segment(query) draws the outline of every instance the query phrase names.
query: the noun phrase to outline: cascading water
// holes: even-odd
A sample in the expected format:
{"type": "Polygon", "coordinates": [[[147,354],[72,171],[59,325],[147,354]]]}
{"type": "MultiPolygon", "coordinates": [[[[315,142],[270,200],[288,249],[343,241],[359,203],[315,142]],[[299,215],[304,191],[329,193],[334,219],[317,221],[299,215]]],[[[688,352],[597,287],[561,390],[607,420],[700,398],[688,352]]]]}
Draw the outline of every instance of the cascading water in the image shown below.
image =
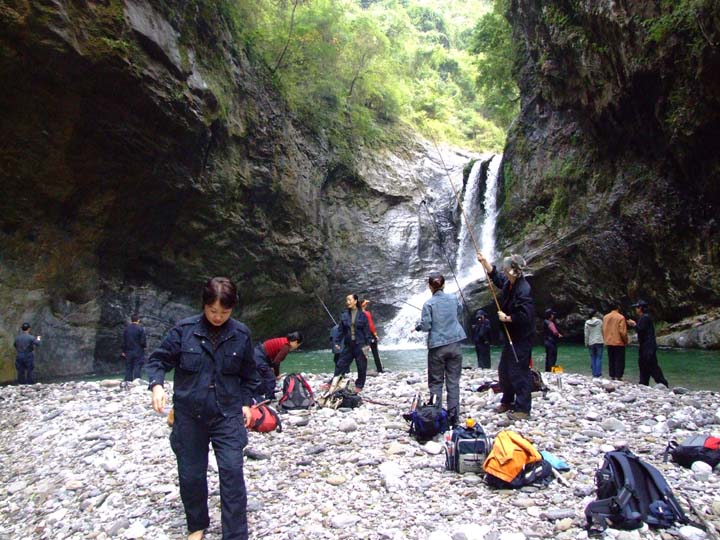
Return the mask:
{"type": "MultiPolygon", "coordinates": [[[[484,279],[484,274],[477,260],[474,238],[484,256],[489,260],[493,260],[495,256],[495,243],[494,236],[497,213],[496,201],[497,187],[497,179],[502,155],[494,155],[487,159],[480,159],[475,162],[469,176],[463,199],[462,206],[468,221],[473,229],[472,235],[468,229],[465,218],[461,216],[456,257],[452,257],[455,252],[449,252],[444,246],[440,246],[444,256],[448,256],[449,261],[438,261],[439,267],[444,268],[451,264],[457,278],[457,282],[448,270],[444,270],[446,277],[445,291],[449,293],[456,292],[475,280],[484,279]],[[487,164],[483,204],[479,205],[479,187],[483,180],[481,173],[483,164],[487,164]],[[479,238],[475,233],[480,228],[479,238]]],[[[426,333],[412,331],[420,318],[422,305],[431,295],[424,281],[410,296],[399,301],[402,307],[393,320],[384,326],[383,348],[401,349],[406,348],[415,348],[424,346],[426,333]]],[[[425,215],[434,221],[435,242],[441,243],[436,217],[432,208],[427,204],[425,215]]],[[[452,180],[456,187],[461,185],[463,171],[456,171],[452,180]]],[[[427,268],[427,273],[438,268],[427,268]]]]}

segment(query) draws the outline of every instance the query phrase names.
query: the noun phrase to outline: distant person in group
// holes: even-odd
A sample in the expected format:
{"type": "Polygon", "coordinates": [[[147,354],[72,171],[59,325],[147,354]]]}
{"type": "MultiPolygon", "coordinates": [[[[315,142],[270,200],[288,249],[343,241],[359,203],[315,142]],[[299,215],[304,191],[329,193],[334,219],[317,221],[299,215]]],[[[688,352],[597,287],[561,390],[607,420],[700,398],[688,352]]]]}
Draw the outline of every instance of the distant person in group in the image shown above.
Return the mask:
{"type": "Polygon", "coordinates": [[[491,368],[490,342],[491,334],[491,325],[484,310],[478,309],[475,313],[475,321],[472,327],[472,340],[474,344],[477,358],[477,364],[478,368],[483,368],[487,369],[491,368]]]}
{"type": "Polygon", "coordinates": [[[498,377],[503,393],[500,405],[495,411],[499,413],[506,412],[511,420],[525,420],[530,418],[532,403],[532,380],[530,364],[534,331],[534,307],[530,286],[524,275],[525,261],[519,254],[503,258],[500,272],[479,253],[478,260],[484,267],[495,286],[501,289],[499,303],[498,320],[505,326],[512,340],[512,345],[506,338],[498,368],[498,377]]]}
{"type": "Polygon", "coordinates": [[[16,350],[16,359],[15,364],[17,372],[17,380],[18,384],[33,384],[34,358],[34,349],[41,343],[41,335],[35,336],[31,334],[31,325],[26,322],[21,325],[21,333],[14,338],[14,347],[16,350]]]}
{"type": "Polygon", "coordinates": [[[146,368],[152,393],[152,408],[162,413],[168,401],[163,386],[166,372],[175,369],[173,399],[175,420],[169,440],[177,459],[180,494],[184,506],[189,533],[188,540],[200,540],[209,526],[207,473],[209,443],[213,448],[218,467],[223,540],[248,540],[247,497],[243,469],[243,450],[248,441],[246,429],[251,419],[250,406],[259,385],[249,328],[230,316],[238,300],[236,285],[226,277],[214,277],[206,283],[202,292],[203,313],[180,321],[168,334],[160,345],[150,356],[146,368]]]}
{"type": "Polygon", "coordinates": [[[360,308],[357,294],[349,294],[346,298],[346,309],[340,316],[340,324],[344,347],[335,366],[334,377],[347,374],[353,359],[356,363],[358,375],[355,384],[355,392],[360,393],[363,389],[365,384],[367,371],[367,358],[363,349],[370,344],[372,337],[366,315],[360,308]]]}
{"type": "Polygon", "coordinates": [[[131,314],[131,323],[126,326],[123,333],[121,357],[125,360],[125,374],[123,387],[127,388],[129,382],[141,377],[141,373],[142,367],[145,362],[146,336],[145,331],[140,322],[140,316],[136,313],[131,314]]]}
{"type": "Polygon", "coordinates": [[[301,332],[295,331],[290,333],[285,337],[272,338],[256,345],[254,351],[254,357],[261,383],[258,389],[258,395],[262,395],[263,399],[271,401],[275,399],[276,381],[280,374],[280,365],[285,359],[289,352],[297,350],[303,341],[303,336],[301,332]]]}
{"type": "Polygon", "coordinates": [[[639,378],[639,384],[648,386],[651,375],[656,383],[662,384],[669,388],[669,384],[667,380],[664,376],[657,359],[657,346],[655,334],[654,324],[648,312],[649,305],[645,300],[640,300],[631,306],[635,308],[638,318],[637,322],[631,319],[628,320],[628,325],[635,328],[637,333],[639,347],[638,354],[639,378]]]}
{"type": "Polygon", "coordinates": [[[545,371],[550,372],[557,362],[557,344],[562,335],[557,328],[555,321],[555,312],[551,309],[546,309],[544,313],[543,329],[544,335],[544,345],[546,354],[545,365],[545,371]]]}
{"type": "Polygon", "coordinates": [[[593,377],[601,377],[602,373],[602,360],[604,344],[602,328],[603,322],[598,316],[597,311],[593,310],[591,314],[591,318],[586,321],[584,327],[584,340],[585,346],[589,348],[591,363],[591,371],[593,377]]]}
{"type": "Polygon", "coordinates": [[[607,348],[608,353],[609,375],[612,380],[622,380],[624,374],[625,364],[625,351],[628,340],[626,319],[620,312],[620,302],[615,302],[610,313],[606,314],[603,318],[603,323],[602,330],[604,343],[607,348]]]}
{"type": "Polygon", "coordinates": [[[414,330],[428,332],[427,340],[428,354],[428,387],[434,403],[438,406],[442,406],[442,397],[443,385],[446,389],[448,421],[451,426],[457,425],[459,417],[460,391],[460,380],[462,368],[462,355],[460,344],[467,337],[460,322],[462,315],[462,307],[456,295],[444,293],[445,277],[439,273],[431,273],[427,282],[433,296],[423,304],[420,320],[414,330]]]}
{"type": "Polygon", "coordinates": [[[368,320],[369,327],[372,337],[370,344],[370,348],[373,356],[377,372],[380,373],[385,372],[379,355],[378,346],[378,340],[379,340],[376,328],[373,320],[372,313],[367,308],[370,304],[369,300],[365,299],[361,301],[361,307],[368,320]]]}

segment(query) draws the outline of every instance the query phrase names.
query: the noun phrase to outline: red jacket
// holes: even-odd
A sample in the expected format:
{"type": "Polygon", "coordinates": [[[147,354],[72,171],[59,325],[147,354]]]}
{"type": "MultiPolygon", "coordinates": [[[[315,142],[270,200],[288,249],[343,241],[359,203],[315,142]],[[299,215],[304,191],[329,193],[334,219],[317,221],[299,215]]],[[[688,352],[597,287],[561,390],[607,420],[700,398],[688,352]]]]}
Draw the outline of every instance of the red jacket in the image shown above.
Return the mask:
{"type": "Polygon", "coordinates": [[[368,323],[371,334],[376,338],[377,338],[377,334],[375,326],[372,317],[371,312],[364,310],[364,312],[368,320],[368,323]]]}

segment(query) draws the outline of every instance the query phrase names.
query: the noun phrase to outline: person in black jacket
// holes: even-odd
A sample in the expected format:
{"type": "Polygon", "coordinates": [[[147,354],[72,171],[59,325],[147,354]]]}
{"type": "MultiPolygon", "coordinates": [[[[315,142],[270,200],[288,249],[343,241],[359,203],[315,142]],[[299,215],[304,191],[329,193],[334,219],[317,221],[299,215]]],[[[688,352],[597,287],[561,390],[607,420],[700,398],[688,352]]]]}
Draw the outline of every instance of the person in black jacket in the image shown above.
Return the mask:
{"type": "Polygon", "coordinates": [[[525,261],[520,255],[513,255],[503,260],[500,273],[479,252],[478,260],[484,267],[493,283],[501,290],[499,301],[498,319],[505,327],[509,333],[512,343],[506,339],[501,355],[498,371],[499,380],[503,393],[500,405],[495,411],[506,412],[511,420],[525,420],[530,418],[532,381],[530,367],[530,361],[532,349],[534,310],[531,288],[524,276],[525,261]]]}
{"type": "Polygon", "coordinates": [[[472,338],[475,348],[478,368],[483,368],[487,369],[491,368],[490,344],[491,332],[491,326],[484,310],[478,309],[475,313],[475,323],[472,327],[472,338]]]}
{"type": "Polygon", "coordinates": [[[41,336],[34,336],[30,334],[31,328],[30,324],[26,322],[21,325],[21,334],[15,337],[14,342],[14,347],[16,350],[16,359],[15,363],[18,379],[18,384],[33,384],[34,356],[34,349],[40,344],[41,336]]]}
{"type": "Polygon", "coordinates": [[[669,388],[669,384],[660,367],[657,358],[657,346],[653,321],[647,312],[650,305],[645,300],[640,300],[631,306],[636,309],[636,313],[639,318],[637,322],[628,318],[628,325],[636,328],[639,346],[638,354],[639,378],[639,384],[648,386],[651,375],[656,383],[662,384],[669,388]]]}
{"type": "Polygon", "coordinates": [[[145,361],[146,335],[144,329],[140,323],[140,319],[137,313],[131,314],[131,322],[124,330],[121,356],[125,359],[125,368],[124,387],[127,387],[127,383],[141,377],[141,368],[145,361]]]}
{"type": "Polygon", "coordinates": [[[230,317],[237,302],[237,288],[228,278],[216,277],[207,282],[202,293],[203,313],[181,321],[170,331],[161,344],[151,355],[146,366],[154,411],[162,413],[168,399],[163,386],[166,372],[174,369],[174,421],[170,442],[177,459],[180,493],[185,511],[190,540],[201,540],[209,524],[207,475],[208,467],[208,446],[212,443],[219,471],[222,531],[222,540],[248,540],[247,497],[243,469],[243,450],[248,441],[247,431],[251,418],[250,406],[260,383],[254,359],[250,331],[245,325],[230,317]]]}

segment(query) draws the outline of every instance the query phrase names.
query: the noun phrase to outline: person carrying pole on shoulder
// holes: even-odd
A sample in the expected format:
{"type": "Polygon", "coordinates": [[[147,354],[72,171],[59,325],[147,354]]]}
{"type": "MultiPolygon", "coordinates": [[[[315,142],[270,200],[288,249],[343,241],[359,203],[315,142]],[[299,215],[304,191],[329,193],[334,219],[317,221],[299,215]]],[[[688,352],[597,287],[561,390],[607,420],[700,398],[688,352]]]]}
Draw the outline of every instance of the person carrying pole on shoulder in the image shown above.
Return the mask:
{"type": "Polygon", "coordinates": [[[500,405],[495,411],[499,413],[506,412],[511,420],[525,420],[530,419],[532,382],[530,364],[533,335],[534,308],[530,285],[524,275],[525,261],[520,255],[512,255],[503,259],[500,272],[478,252],[478,258],[489,278],[501,291],[498,314],[498,318],[501,324],[505,325],[507,336],[501,355],[498,371],[498,377],[503,393],[500,405]]]}

